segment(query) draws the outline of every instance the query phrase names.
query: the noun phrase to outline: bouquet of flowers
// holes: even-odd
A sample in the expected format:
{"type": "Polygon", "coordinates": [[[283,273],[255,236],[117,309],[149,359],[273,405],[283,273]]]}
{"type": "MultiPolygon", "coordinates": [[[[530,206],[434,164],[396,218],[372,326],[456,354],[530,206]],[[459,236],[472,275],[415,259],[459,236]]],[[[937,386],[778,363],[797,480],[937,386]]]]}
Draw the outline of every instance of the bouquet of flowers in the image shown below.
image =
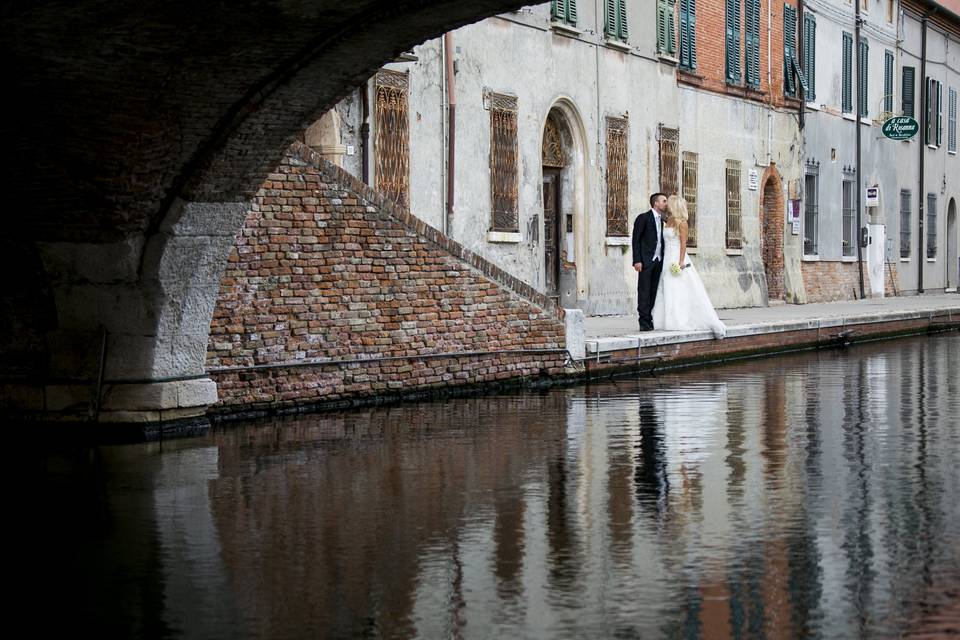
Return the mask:
{"type": "Polygon", "coordinates": [[[689,265],[684,265],[682,266],[676,263],[670,265],[670,270],[673,275],[680,275],[682,270],[686,268],[689,265]]]}

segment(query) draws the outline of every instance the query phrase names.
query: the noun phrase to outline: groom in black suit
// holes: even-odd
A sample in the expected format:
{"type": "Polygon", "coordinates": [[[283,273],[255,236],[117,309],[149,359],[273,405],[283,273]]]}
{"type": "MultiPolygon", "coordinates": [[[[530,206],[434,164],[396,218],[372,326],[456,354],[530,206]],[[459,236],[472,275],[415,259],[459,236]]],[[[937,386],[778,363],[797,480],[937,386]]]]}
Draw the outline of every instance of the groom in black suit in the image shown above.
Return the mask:
{"type": "Polygon", "coordinates": [[[656,193],[650,196],[651,209],[637,217],[634,224],[632,236],[633,266],[638,273],[638,304],[639,326],[641,331],[653,331],[653,321],[651,313],[654,305],[662,269],[663,243],[663,219],[667,206],[667,197],[662,193],[656,193]]]}

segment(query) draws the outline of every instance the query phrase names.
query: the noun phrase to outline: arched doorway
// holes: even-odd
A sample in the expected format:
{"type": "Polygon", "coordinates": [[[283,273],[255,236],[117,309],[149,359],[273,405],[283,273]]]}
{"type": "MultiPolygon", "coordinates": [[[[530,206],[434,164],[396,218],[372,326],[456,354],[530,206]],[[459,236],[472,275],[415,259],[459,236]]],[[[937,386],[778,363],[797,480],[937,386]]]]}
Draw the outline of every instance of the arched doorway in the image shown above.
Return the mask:
{"type": "Polygon", "coordinates": [[[956,290],[960,284],[960,253],[957,252],[960,247],[960,231],[957,224],[957,209],[956,198],[951,198],[948,206],[947,221],[947,277],[946,288],[951,288],[956,290]]]}
{"type": "Polygon", "coordinates": [[[544,125],[542,144],[543,249],[543,279],[545,294],[555,298],[562,307],[569,308],[579,307],[582,298],[584,274],[578,267],[577,256],[582,253],[580,248],[582,217],[576,213],[582,209],[583,190],[580,178],[584,175],[583,166],[582,137],[576,125],[576,112],[565,102],[560,102],[550,110],[544,125]]]}
{"type": "Polygon", "coordinates": [[[760,237],[762,258],[766,277],[768,301],[784,300],[784,257],[783,252],[785,215],[782,185],[779,174],[772,164],[765,173],[760,205],[760,237]]]}

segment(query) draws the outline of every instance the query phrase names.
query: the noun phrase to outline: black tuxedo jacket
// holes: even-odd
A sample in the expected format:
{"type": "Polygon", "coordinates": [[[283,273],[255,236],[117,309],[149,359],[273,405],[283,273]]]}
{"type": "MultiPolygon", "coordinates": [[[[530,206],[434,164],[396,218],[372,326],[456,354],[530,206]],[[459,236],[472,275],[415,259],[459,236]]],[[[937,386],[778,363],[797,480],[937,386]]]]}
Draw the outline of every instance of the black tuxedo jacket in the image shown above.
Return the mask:
{"type": "MultiPolygon", "coordinates": [[[[653,261],[657,243],[658,232],[654,215],[652,209],[637,217],[634,223],[632,236],[633,264],[641,263],[644,270],[648,269],[653,261]]],[[[661,215],[660,232],[662,238],[663,217],[661,215]]],[[[661,241],[661,248],[659,257],[662,261],[663,243],[661,241]]]]}

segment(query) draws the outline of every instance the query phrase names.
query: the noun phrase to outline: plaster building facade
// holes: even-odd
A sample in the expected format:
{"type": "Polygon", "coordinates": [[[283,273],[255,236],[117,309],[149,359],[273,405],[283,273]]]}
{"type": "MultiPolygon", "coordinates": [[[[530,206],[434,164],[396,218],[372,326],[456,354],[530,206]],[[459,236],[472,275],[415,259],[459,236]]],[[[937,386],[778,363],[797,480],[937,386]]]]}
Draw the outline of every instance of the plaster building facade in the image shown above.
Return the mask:
{"type": "Polygon", "coordinates": [[[757,0],[718,3],[621,1],[599,4],[560,0],[496,16],[429,41],[401,55],[307,132],[304,142],[408,208],[412,214],[569,308],[580,308],[589,315],[628,314],[635,310],[636,280],[628,237],[635,217],[646,210],[652,192],[681,193],[694,205],[690,251],[717,307],[764,306],[770,298],[799,302],[805,299],[800,273],[801,242],[788,233],[787,202],[798,193],[802,157],[796,101],[785,95],[784,5],[757,0]]]}

